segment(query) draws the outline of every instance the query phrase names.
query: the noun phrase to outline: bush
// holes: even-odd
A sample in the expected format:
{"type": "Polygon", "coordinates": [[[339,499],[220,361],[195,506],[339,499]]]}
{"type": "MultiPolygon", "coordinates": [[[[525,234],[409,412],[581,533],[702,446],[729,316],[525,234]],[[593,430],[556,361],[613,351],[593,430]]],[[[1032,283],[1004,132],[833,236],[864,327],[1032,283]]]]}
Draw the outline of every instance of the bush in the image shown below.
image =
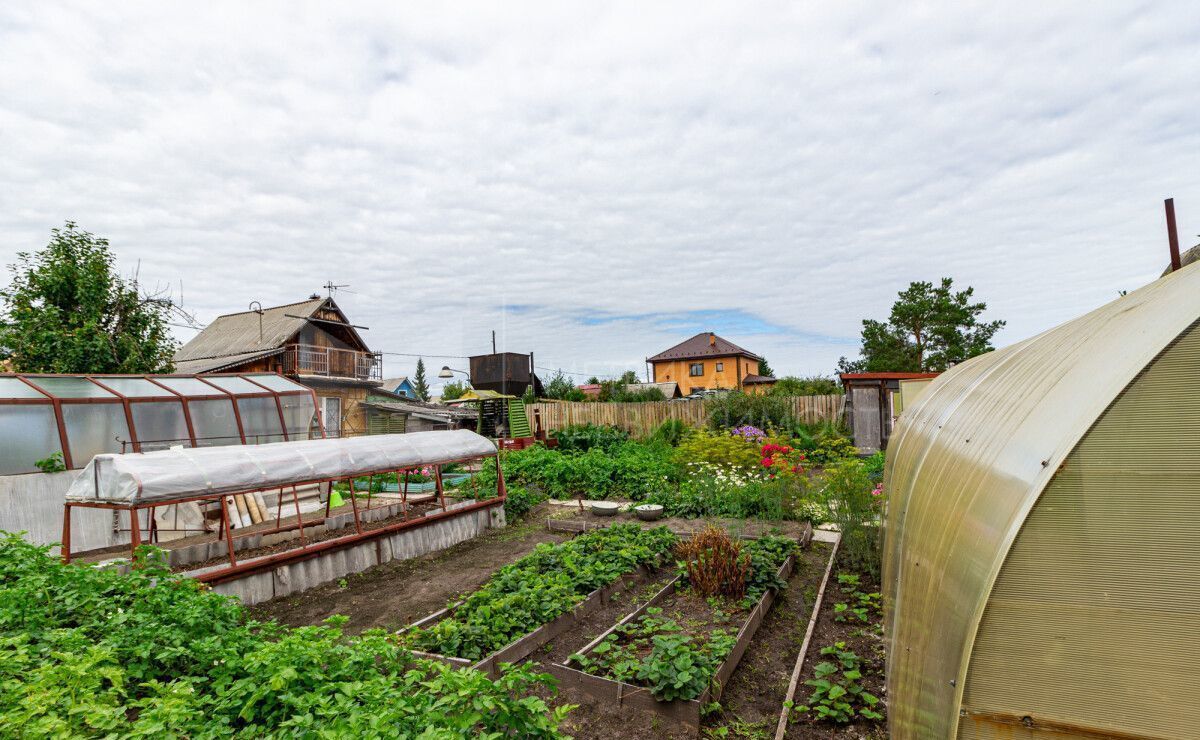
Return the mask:
{"type": "Polygon", "coordinates": [[[604,426],[589,423],[580,425],[570,425],[561,429],[552,431],[550,435],[558,441],[558,451],[563,452],[585,452],[590,449],[608,450],[628,440],[630,435],[621,429],[611,426],[604,426]]]}
{"type": "Polygon", "coordinates": [[[783,396],[745,394],[740,391],[731,391],[724,394],[716,396],[708,402],[708,426],[715,430],[750,425],[765,429],[770,428],[789,428],[794,422],[790,404],[783,396]]]}
{"type": "Polygon", "coordinates": [[[682,441],[676,450],[676,459],[682,463],[705,463],[742,471],[753,471],[759,469],[761,460],[760,447],[755,439],[739,435],[733,435],[726,433],[717,433],[701,430],[682,441]]]}
{"type": "Polygon", "coordinates": [[[743,553],[741,543],[733,540],[725,530],[710,526],[675,546],[675,552],[686,575],[688,584],[702,597],[721,596],[738,601],[745,596],[746,584],[750,571],[750,557],[748,553],[743,553]]]}
{"type": "Polygon", "coordinates": [[[771,387],[768,393],[774,396],[804,396],[827,395],[842,395],[844,390],[840,382],[836,379],[824,376],[797,377],[789,376],[777,380],[771,387]]]}
{"type": "Polygon", "coordinates": [[[822,493],[830,521],[837,525],[842,535],[841,551],[847,568],[870,574],[878,580],[880,569],[879,519],[883,503],[882,488],[872,481],[863,462],[857,459],[846,459],[827,467],[822,478],[822,493]]]}
{"type": "Polygon", "coordinates": [[[857,456],[857,450],[841,426],[834,422],[826,420],[813,424],[796,423],[791,428],[794,445],[805,452],[809,463],[814,466],[822,467],[841,460],[857,456]]]}
{"type": "Polygon", "coordinates": [[[677,446],[691,434],[692,430],[685,422],[679,419],[668,419],[661,424],[646,440],[652,443],[656,442],[669,445],[673,447],[677,446]]]}
{"type": "Polygon", "coordinates": [[[528,694],[553,680],[526,667],[508,668],[497,682],[474,670],[456,670],[432,660],[416,659],[400,645],[397,637],[378,629],[350,638],[339,629],[340,617],[323,626],[295,629],[250,621],[236,599],[215,594],[194,580],[173,575],[142,547],[139,568],[126,575],[110,568],[64,564],[15,535],[4,535],[0,549],[0,737],[234,737],[255,738],[328,737],[457,737],[487,735],[556,738],[564,709],[551,711],[544,701],[528,694]]]}
{"type": "Polygon", "coordinates": [[[508,487],[504,506],[507,522],[512,522],[524,516],[535,507],[549,499],[543,492],[532,491],[527,488],[519,486],[508,487]]]}

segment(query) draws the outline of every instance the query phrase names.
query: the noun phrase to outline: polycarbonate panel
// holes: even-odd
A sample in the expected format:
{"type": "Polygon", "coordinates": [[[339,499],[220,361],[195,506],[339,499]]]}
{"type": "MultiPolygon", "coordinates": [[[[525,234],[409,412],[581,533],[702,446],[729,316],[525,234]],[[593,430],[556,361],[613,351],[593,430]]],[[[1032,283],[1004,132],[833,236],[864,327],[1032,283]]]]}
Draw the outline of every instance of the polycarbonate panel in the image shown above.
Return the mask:
{"type": "Polygon", "coordinates": [[[279,414],[274,397],[263,397],[259,398],[238,398],[237,401],[247,444],[258,444],[283,441],[279,414]]]}
{"type": "Polygon", "coordinates": [[[188,404],[196,437],[196,446],[201,447],[241,444],[232,399],[190,400],[188,404]]]}
{"type": "Polygon", "coordinates": [[[174,391],[178,391],[186,396],[222,396],[224,392],[196,378],[168,378],[158,377],[154,379],[174,391]]]}
{"type": "Polygon", "coordinates": [[[315,409],[311,394],[303,395],[283,395],[279,397],[282,407],[289,440],[301,440],[310,438],[310,431],[315,429],[315,409]]]}
{"type": "Polygon", "coordinates": [[[279,375],[273,374],[252,374],[245,377],[274,391],[281,392],[294,392],[298,391],[309,392],[308,388],[279,375]]]}
{"type": "Polygon", "coordinates": [[[36,389],[31,387],[20,379],[13,377],[0,377],[0,399],[44,399],[48,400],[45,395],[36,389]]]}
{"type": "Polygon", "coordinates": [[[940,376],[900,418],[889,446],[885,478],[888,506],[883,575],[887,621],[889,726],[893,738],[954,737],[958,732],[963,691],[975,635],[1005,557],[1034,504],[1070,452],[1125,388],[1167,347],[1200,318],[1200,265],[1189,265],[1088,314],[1022,342],[966,361],[940,376]]]}
{"type": "Polygon", "coordinates": [[[1025,715],[1036,718],[1033,724],[1121,737],[1194,738],[1200,726],[1200,685],[1194,678],[1200,661],[1200,592],[1195,583],[1200,554],[1200,399],[1195,382],[1200,375],[1200,330],[1194,329],[1173,346],[1124,392],[1078,445],[1040,497],[1013,544],[989,598],[972,654],[963,701],[962,738],[997,737],[996,720],[1006,716],[1015,727],[1025,715]]]}
{"type": "Polygon", "coordinates": [[[131,403],[130,407],[136,433],[143,452],[158,449],[166,449],[174,445],[191,446],[182,404],[178,401],[145,401],[131,403]]]}
{"type": "Polygon", "coordinates": [[[74,468],[84,467],[95,455],[107,452],[132,452],[132,445],[122,403],[66,403],[61,408],[74,468]],[[123,448],[122,441],[126,443],[123,448]]]}
{"type": "Polygon", "coordinates": [[[142,378],[120,377],[109,377],[95,376],[96,380],[120,394],[130,398],[159,397],[172,396],[171,392],[154,384],[148,380],[142,378]]]}
{"type": "Polygon", "coordinates": [[[57,398],[100,398],[117,399],[114,395],[83,377],[50,377],[26,376],[27,379],[57,398]]]}
{"type": "Polygon", "coordinates": [[[8,475],[37,472],[36,462],[47,458],[56,452],[61,452],[61,445],[52,405],[24,404],[0,405],[0,439],[5,440],[0,446],[0,475],[8,475]]]}
{"type": "Polygon", "coordinates": [[[240,377],[228,377],[206,376],[206,380],[219,387],[230,392],[240,395],[255,394],[265,393],[267,391],[240,377]]]}

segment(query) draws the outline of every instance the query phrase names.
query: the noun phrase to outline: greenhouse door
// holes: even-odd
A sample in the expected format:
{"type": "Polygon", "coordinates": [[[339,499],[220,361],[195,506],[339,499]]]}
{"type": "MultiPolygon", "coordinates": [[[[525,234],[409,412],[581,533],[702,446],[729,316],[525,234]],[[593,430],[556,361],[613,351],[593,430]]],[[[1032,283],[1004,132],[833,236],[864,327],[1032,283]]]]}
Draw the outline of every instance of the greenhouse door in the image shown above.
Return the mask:
{"type": "Polygon", "coordinates": [[[341,399],[337,397],[322,397],[322,413],[327,437],[341,437],[341,432],[342,415],[341,408],[341,399]]]}

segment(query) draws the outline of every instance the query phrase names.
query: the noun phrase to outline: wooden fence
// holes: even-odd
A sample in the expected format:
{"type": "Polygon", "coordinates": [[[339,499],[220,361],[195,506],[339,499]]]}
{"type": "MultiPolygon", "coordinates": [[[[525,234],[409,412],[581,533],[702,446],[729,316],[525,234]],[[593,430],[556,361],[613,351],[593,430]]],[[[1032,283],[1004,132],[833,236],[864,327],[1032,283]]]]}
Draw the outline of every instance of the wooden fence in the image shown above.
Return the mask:
{"type": "MultiPolygon", "coordinates": [[[[615,426],[626,430],[636,437],[646,436],[668,419],[679,419],[696,428],[706,425],[708,418],[708,400],[688,400],[684,401],[632,403],[570,402],[544,402],[527,405],[531,429],[536,429],[535,418],[540,418],[542,429],[547,432],[571,425],[588,423],[615,426]]],[[[785,399],[791,406],[793,414],[797,419],[810,423],[819,421],[840,419],[844,413],[845,397],[841,395],[789,397],[785,399]]]]}

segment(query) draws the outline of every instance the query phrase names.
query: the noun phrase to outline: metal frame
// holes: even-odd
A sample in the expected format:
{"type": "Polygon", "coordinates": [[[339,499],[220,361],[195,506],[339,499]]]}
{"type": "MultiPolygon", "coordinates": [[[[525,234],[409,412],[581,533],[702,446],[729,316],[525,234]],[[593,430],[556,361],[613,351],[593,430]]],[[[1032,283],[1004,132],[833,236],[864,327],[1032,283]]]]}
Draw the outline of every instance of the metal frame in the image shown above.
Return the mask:
{"type": "Polygon", "coordinates": [[[63,415],[63,405],[104,404],[121,404],[129,436],[129,440],[120,440],[123,451],[142,452],[144,444],[155,442],[172,442],[194,447],[207,437],[197,437],[190,406],[190,401],[211,400],[229,400],[237,427],[237,443],[247,444],[247,437],[238,400],[244,398],[274,398],[282,440],[292,439],[282,407],[282,397],[307,395],[312,402],[321,438],[326,436],[316,393],[312,388],[300,387],[293,391],[275,391],[254,379],[274,374],[292,383],[296,381],[274,373],[258,372],[254,373],[174,374],[120,374],[116,373],[68,374],[32,374],[0,373],[0,377],[15,378],[38,393],[42,398],[0,399],[0,405],[50,405],[53,409],[64,464],[67,469],[81,469],[86,461],[76,461],[71,453],[70,438],[63,415]],[[187,439],[169,440],[150,440],[139,437],[133,413],[133,404],[170,402],[179,403],[188,435],[187,439]],[[111,397],[74,398],[61,396],[36,384],[40,378],[76,378],[90,383],[111,397]],[[120,392],[110,383],[111,379],[139,379],[147,381],[161,390],[161,394],[150,396],[133,396],[120,392]],[[213,390],[200,396],[175,390],[160,381],[173,378],[196,379],[213,390]],[[235,393],[222,388],[211,380],[225,377],[239,377],[260,390],[250,393],[235,393]]]}
{"type": "MultiPolygon", "coordinates": [[[[235,536],[230,525],[229,502],[234,496],[277,490],[278,485],[250,488],[234,492],[185,496],[167,501],[127,504],[92,501],[69,501],[64,503],[61,556],[64,563],[71,563],[71,516],[73,507],[94,508],[128,512],[130,520],[130,556],[133,561],[137,547],[143,544],[138,511],[150,510],[150,534],[153,539],[153,512],[156,507],[193,502],[215,503],[220,505],[221,517],[217,538],[225,540],[230,563],[229,567],[207,572],[196,577],[203,582],[215,583],[259,572],[277,565],[306,559],[328,550],[340,549],[368,540],[392,534],[401,530],[503,504],[506,499],[506,489],[498,450],[492,454],[442,460],[433,464],[436,472],[437,496],[442,511],[410,519],[407,501],[407,468],[364,470],[353,476],[322,477],[287,483],[291,487],[296,514],[295,524],[281,525],[280,520],[282,494],[277,506],[277,527],[270,530],[258,530],[235,536]],[[309,544],[304,535],[304,526],[295,489],[302,486],[332,484],[339,481],[350,481],[350,496],[355,528],[355,534],[309,544]],[[391,473],[405,474],[405,483],[400,492],[403,521],[371,530],[363,530],[353,483],[354,479],[391,473]],[[447,508],[441,479],[441,469],[443,465],[489,459],[494,459],[497,476],[496,496],[453,510],[447,508]],[[299,529],[300,547],[255,559],[251,562],[239,563],[235,554],[234,540],[238,537],[287,531],[299,529]]],[[[99,478],[98,468],[93,468],[94,475],[99,478]]],[[[330,514],[327,500],[325,516],[330,514]]]]}

